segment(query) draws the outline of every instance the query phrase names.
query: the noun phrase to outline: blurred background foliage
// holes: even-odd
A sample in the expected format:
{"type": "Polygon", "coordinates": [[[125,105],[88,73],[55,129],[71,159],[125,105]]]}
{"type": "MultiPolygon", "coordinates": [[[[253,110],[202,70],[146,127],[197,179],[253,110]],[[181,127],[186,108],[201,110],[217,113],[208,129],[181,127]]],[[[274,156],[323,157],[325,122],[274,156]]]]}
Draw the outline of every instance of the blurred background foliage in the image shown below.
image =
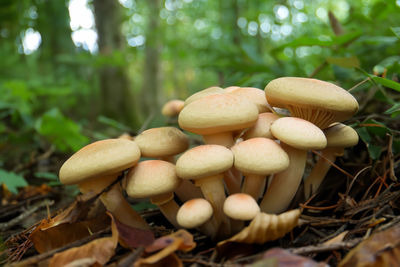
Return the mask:
{"type": "MultiPolygon", "coordinates": [[[[0,172],[3,180],[17,180],[14,175],[24,175],[23,170],[36,158],[49,152],[59,154],[71,153],[91,141],[108,137],[115,137],[126,131],[135,134],[145,122],[150,127],[165,125],[166,121],[160,114],[162,104],[172,98],[184,99],[192,93],[213,85],[224,87],[232,85],[257,87],[263,89],[270,80],[282,76],[295,76],[312,77],[333,82],[351,91],[360,102],[360,112],[350,123],[356,128],[367,147],[371,160],[378,160],[383,152],[388,149],[388,139],[393,153],[399,153],[400,77],[400,0],[322,0],[308,1],[302,0],[262,1],[240,0],[225,1],[199,0],[57,0],[1,0],[0,5],[0,172]]],[[[36,170],[44,176],[49,169],[36,170]]]]}

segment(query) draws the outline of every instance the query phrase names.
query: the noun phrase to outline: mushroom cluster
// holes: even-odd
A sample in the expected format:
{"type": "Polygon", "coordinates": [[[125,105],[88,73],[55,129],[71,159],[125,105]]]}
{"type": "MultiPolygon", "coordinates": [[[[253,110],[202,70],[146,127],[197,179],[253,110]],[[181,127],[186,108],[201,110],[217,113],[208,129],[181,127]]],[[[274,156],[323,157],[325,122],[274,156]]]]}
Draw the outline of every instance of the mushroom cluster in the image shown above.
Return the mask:
{"type": "MultiPolygon", "coordinates": [[[[204,144],[190,147],[188,135],[176,127],[164,127],[149,129],[131,139],[122,137],[95,142],[81,149],[65,162],[60,171],[60,182],[67,184],[78,184],[82,192],[102,193],[100,198],[106,207],[121,222],[136,228],[149,228],[148,224],[131,208],[123,195],[123,190],[132,198],[148,198],[157,205],[168,221],[177,228],[195,228],[214,239],[228,238],[246,229],[246,234],[257,235],[250,230],[257,227],[246,228],[249,220],[267,216],[274,216],[287,210],[304,178],[306,198],[316,192],[330,165],[327,160],[332,161],[344,152],[344,148],[355,145],[358,141],[358,136],[352,128],[341,123],[355,114],[358,109],[358,104],[354,97],[345,90],[331,83],[314,79],[291,77],[283,77],[271,81],[264,90],[248,87],[231,86],[227,88],[211,87],[196,93],[184,101],[170,101],[163,109],[163,115],[177,117],[181,129],[202,136],[204,144]],[[303,177],[308,155],[311,150],[319,150],[321,155],[307,179],[303,177]],[[291,116],[276,113],[277,109],[286,109],[291,116]],[[125,178],[119,183],[115,182],[122,174],[125,178]],[[111,185],[111,189],[103,192],[106,187],[111,185]]],[[[299,212],[295,212],[289,228],[283,231],[290,231],[296,224],[299,212]]]]}

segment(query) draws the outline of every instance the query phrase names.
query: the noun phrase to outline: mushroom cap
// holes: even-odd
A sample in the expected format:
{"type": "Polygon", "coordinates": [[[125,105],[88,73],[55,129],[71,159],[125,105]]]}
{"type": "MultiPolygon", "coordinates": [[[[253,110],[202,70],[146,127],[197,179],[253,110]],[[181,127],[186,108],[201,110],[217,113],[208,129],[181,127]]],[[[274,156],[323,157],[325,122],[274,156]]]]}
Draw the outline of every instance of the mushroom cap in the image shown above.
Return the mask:
{"type": "Polygon", "coordinates": [[[127,193],[130,197],[137,198],[153,197],[173,192],[179,185],[181,181],[176,175],[175,166],[171,163],[165,161],[159,160],[148,160],[139,162],[136,166],[129,171],[126,178],[126,183],[125,187],[127,193]]]}
{"type": "Polygon", "coordinates": [[[312,122],[321,128],[325,128],[334,122],[346,120],[355,114],[358,110],[358,105],[357,101],[352,95],[342,88],[334,84],[315,79],[295,77],[282,77],[272,80],[265,88],[265,92],[268,103],[272,106],[276,107],[289,109],[293,116],[302,118],[312,122]]]}
{"type": "Polygon", "coordinates": [[[244,133],[243,137],[245,140],[248,139],[258,137],[263,137],[272,139],[274,138],[270,130],[271,124],[276,120],[280,118],[281,117],[271,112],[268,112],[264,113],[260,113],[257,120],[255,124],[244,133]]]}
{"type": "Polygon", "coordinates": [[[247,194],[241,193],[237,193],[231,195],[227,197],[224,203],[223,210],[226,215],[233,219],[240,220],[251,220],[260,212],[260,208],[254,198],[247,194]]]}
{"type": "Polygon", "coordinates": [[[134,166],[139,160],[141,155],[139,148],[135,142],[130,140],[119,138],[121,139],[108,139],[95,142],[88,145],[82,148],[70,157],[62,166],[59,173],[60,182],[64,184],[77,184],[85,180],[92,178],[112,175],[134,166]]]}
{"type": "Polygon", "coordinates": [[[234,155],[234,164],[235,168],[246,174],[250,173],[251,174],[265,175],[282,171],[286,169],[289,165],[289,158],[286,152],[282,149],[278,143],[268,138],[259,137],[257,138],[252,138],[234,145],[231,149],[234,155]]]}
{"type": "Polygon", "coordinates": [[[300,118],[292,117],[283,117],[285,118],[280,118],[274,121],[271,126],[271,131],[273,135],[278,139],[292,147],[299,149],[305,150],[314,149],[320,150],[326,147],[327,141],[323,131],[312,123],[306,120],[300,118]]]}
{"type": "Polygon", "coordinates": [[[254,104],[247,100],[231,94],[217,94],[215,95],[207,96],[199,99],[185,106],[179,115],[178,120],[180,127],[191,132],[202,135],[209,135],[217,133],[233,131],[250,127],[256,122],[258,115],[258,109],[254,104]]]}
{"type": "Polygon", "coordinates": [[[195,198],[197,199],[192,199],[185,202],[179,209],[177,213],[177,220],[178,224],[185,228],[194,228],[200,226],[206,222],[210,219],[213,213],[213,209],[210,203],[206,200],[202,198],[195,198]]]}
{"type": "Polygon", "coordinates": [[[230,86],[225,88],[224,89],[224,93],[228,93],[233,91],[241,87],[237,86],[230,86]]]}
{"type": "Polygon", "coordinates": [[[139,146],[142,156],[147,157],[151,157],[156,158],[169,156],[174,155],[181,153],[186,150],[189,146],[189,140],[187,136],[180,130],[174,127],[160,127],[158,128],[152,128],[144,131],[135,138],[135,143],[139,146]]]}
{"type": "Polygon", "coordinates": [[[167,102],[163,105],[161,113],[162,113],[162,115],[169,117],[173,117],[178,115],[183,108],[184,106],[184,101],[182,100],[175,99],[167,102]]]}
{"type": "Polygon", "coordinates": [[[197,92],[198,93],[195,93],[190,96],[185,100],[184,105],[185,106],[196,100],[197,100],[206,96],[218,94],[223,94],[224,92],[224,91],[221,87],[213,86],[212,86],[197,92]]]}
{"type": "Polygon", "coordinates": [[[345,125],[341,123],[336,123],[323,131],[327,139],[327,147],[340,147],[344,148],[353,146],[357,144],[359,140],[359,137],[357,133],[352,127],[345,125]]]}
{"type": "Polygon", "coordinates": [[[264,91],[260,89],[251,87],[241,87],[231,91],[227,93],[239,96],[240,97],[246,99],[255,104],[257,108],[259,113],[265,112],[269,111],[268,104],[267,100],[266,99],[264,91]]]}
{"type": "Polygon", "coordinates": [[[214,175],[219,174],[229,169],[233,166],[233,155],[231,151],[227,148],[223,146],[219,145],[202,145],[193,148],[187,151],[180,156],[176,163],[176,170],[179,177],[185,179],[196,179],[210,176],[214,175]]]}

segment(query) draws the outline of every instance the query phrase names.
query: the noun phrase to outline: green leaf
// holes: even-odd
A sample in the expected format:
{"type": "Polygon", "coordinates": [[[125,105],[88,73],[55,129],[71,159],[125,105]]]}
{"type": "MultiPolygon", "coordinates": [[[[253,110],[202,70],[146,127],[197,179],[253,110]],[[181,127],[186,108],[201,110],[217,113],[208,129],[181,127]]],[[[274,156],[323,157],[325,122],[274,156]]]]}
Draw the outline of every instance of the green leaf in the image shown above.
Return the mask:
{"type": "Polygon", "coordinates": [[[390,28],[392,32],[396,35],[396,37],[400,39],[400,27],[392,27],[390,28]]]}
{"type": "Polygon", "coordinates": [[[352,57],[327,57],[327,59],[326,59],[328,63],[337,65],[341,67],[348,68],[356,68],[360,67],[360,62],[358,58],[354,56],[350,56],[352,57]]]}
{"type": "Polygon", "coordinates": [[[56,174],[48,172],[35,172],[34,175],[35,177],[40,178],[46,179],[49,180],[58,180],[58,176],[56,174]]]}
{"type": "Polygon", "coordinates": [[[370,75],[371,79],[377,83],[384,86],[395,90],[399,92],[400,92],[400,83],[398,83],[394,81],[381,77],[370,75]]]}
{"type": "Polygon", "coordinates": [[[8,190],[16,195],[18,192],[17,188],[20,187],[24,187],[28,185],[28,184],[24,178],[24,177],[13,172],[9,172],[5,170],[1,169],[0,170],[0,184],[5,184],[8,190]]]}
{"type": "Polygon", "coordinates": [[[35,124],[35,128],[38,133],[45,137],[60,150],[65,152],[70,151],[76,151],[88,143],[89,139],[85,136],[81,134],[81,127],[73,121],[63,115],[57,108],[53,108],[42,115],[42,117],[37,120],[35,124]]]}
{"type": "Polygon", "coordinates": [[[392,118],[397,117],[400,113],[400,103],[397,103],[395,104],[390,108],[383,113],[386,114],[391,115],[392,118]]]}
{"type": "Polygon", "coordinates": [[[131,129],[127,126],[121,123],[116,120],[100,115],[97,120],[100,122],[117,129],[123,131],[130,131],[131,129]]]}

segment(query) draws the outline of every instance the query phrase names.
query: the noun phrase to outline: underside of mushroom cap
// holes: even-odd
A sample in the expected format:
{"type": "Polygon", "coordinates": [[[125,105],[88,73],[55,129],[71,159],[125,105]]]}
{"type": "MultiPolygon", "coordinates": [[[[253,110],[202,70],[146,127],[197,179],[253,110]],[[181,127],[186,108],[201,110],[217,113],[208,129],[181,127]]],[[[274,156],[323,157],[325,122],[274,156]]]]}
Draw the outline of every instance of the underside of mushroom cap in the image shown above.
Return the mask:
{"type": "Polygon", "coordinates": [[[254,104],[247,100],[231,94],[218,94],[205,97],[192,102],[183,109],[179,115],[178,120],[180,127],[188,131],[202,135],[208,135],[217,133],[233,131],[250,127],[255,123],[258,117],[258,109],[254,104]]]}
{"type": "Polygon", "coordinates": [[[223,146],[217,145],[202,145],[193,148],[187,151],[177,160],[176,165],[176,170],[179,177],[185,179],[194,179],[206,177],[218,174],[223,172],[229,169],[233,166],[233,155],[231,151],[227,148],[223,146]]]}
{"type": "Polygon", "coordinates": [[[134,166],[140,160],[140,151],[136,143],[130,140],[122,139],[107,139],[105,140],[97,141],[82,148],[69,158],[62,166],[59,173],[59,177],[62,184],[77,184],[85,180],[96,177],[100,177],[114,174],[134,166]]]}
{"type": "Polygon", "coordinates": [[[300,118],[290,117],[283,117],[285,118],[280,118],[273,122],[271,126],[271,131],[274,136],[281,141],[292,147],[299,149],[305,150],[314,149],[320,150],[326,147],[327,141],[323,131],[312,123],[306,120],[300,118]]]}
{"type": "Polygon", "coordinates": [[[281,108],[285,108],[289,110],[293,116],[302,118],[312,122],[319,127],[323,129],[328,127],[331,123],[343,121],[354,115],[358,110],[358,105],[357,101],[352,95],[342,88],[331,83],[315,79],[295,77],[282,77],[271,81],[265,88],[265,92],[268,103],[272,106],[281,108]]]}

